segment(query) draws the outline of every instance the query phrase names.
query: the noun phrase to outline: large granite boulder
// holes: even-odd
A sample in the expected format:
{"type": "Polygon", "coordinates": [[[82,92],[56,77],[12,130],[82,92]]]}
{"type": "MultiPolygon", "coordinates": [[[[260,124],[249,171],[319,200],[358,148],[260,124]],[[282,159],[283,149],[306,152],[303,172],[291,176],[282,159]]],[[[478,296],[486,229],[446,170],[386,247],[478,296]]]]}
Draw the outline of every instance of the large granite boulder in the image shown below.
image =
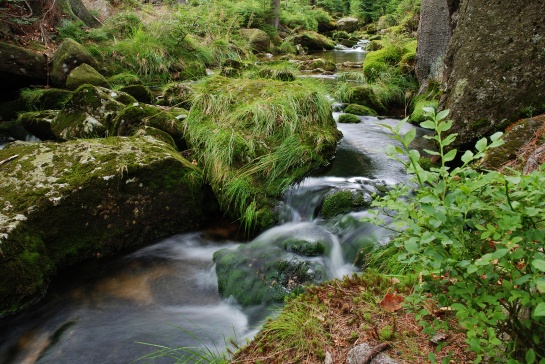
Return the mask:
{"type": "Polygon", "coordinates": [[[96,259],[167,235],[198,228],[215,213],[215,201],[202,185],[202,172],[167,145],[151,136],[125,138],[120,137],[72,141],[61,143],[37,143],[15,142],[0,151],[0,161],[6,161],[0,168],[0,315],[18,310],[35,302],[43,296],[53,275],[60,269],[88,259],[96,259]]]}
{"type": "Polygon", "coordinates": [[[316,32],[310,31],[303,31],[290,38],[290,41],[295,45],[299,45],[310,51],[317,50],[331,50],[335,48],[335,44],[332,40],[327,37],[316,32]]]}
{"type": "Polygon", "coordinates": [[[259,29],[240,29],[239,32],[240,36],[248,40],[254,51],[261,53],[270,52],[271,42],[269,35],[263,31],[259,29]]]}
{"type": "Polygon", "coordinates": [[[0,102],[16,97],[17,92],[20,88],[27,87],[31,85],[45,85],[47,82],[47,59],[44,55],[35,53],[26,49],[7,43],[0,42],[0,78],[2,81],[2,87],[0,90],[0,102]]]}
{"type": "Polygon", "coordinates": [[[61,44],[53,56],[51,64],[51,72],[50,76],[52,84],[57,87],[64,87],[69,74],[78,66],[85,63],[93,67],[97,67],[97,62],[89,52],[80,44],[73,39],[67,38],[61,44]]]}
{"type": "Polygon", "coordinates": [[[459,134],[453,147],[473,147],[474,143],[481,137],[503,129],[508,125],[521,118],[534,116],[545,112],[545,29],[542,25],[545,12],[545,3],[541,1],[524,1],[510,0],[491,2],[484,0],[462,0],[458,9],[457,23],[449,45],[445,60],[446,70],[445,81],[446,87],[440,106],[450,110],[450,116],[455,122],[450,132],[459,134]]]}
{"type": "Polygon", "coordinates": [[[352,32],[358,30],[359,26],[359,21],[357,18],[351,17],[346,17],[339,19],[337,22],[337,29],[341,31],[352,32]]]}

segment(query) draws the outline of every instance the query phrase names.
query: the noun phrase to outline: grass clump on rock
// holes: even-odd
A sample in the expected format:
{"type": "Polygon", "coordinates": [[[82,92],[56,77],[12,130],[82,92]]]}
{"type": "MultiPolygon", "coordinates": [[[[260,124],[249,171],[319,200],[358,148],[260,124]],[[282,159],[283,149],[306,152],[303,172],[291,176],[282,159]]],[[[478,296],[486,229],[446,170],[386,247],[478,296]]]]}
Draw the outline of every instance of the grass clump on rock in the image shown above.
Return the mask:
{"type": "Polygon", "coordinates": [[[260,229],[275,222],[271,211],[272,204],[290,183],[302,177],[313,169],[327,162],[334,152],[336,143],[341,136],[331,115],[331,105],[317,84],[309,80],[286,82],[271,80],[232,79],[217,76],[194,86],[196,92],[193,105],[186,124],[186,135],[188,143],[195,155],[196,160],[203,169],[223,208],[234,216],[242,218],[248,228],[255,225],[260,229]]]}

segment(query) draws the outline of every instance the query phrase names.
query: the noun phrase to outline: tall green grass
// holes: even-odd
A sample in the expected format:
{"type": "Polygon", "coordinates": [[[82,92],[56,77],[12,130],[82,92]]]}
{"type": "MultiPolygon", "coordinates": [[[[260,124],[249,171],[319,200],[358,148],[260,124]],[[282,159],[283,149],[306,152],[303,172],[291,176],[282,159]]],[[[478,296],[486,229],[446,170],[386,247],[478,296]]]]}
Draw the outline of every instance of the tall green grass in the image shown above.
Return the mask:
{"type": "Polygon", "coordinates": [[[282,193],[289,183],[303,176],[312,169],[326,162],[331,155],[340,136],[331,115],[331,106],[320,86],[314,82],[304,81],[283,82],[270,80],[230,79],[218,76],[195,85],[196,94],[192,108],[186,124],[186,137],[215,192],[222,207],[243,220],[247,226],[259,225],[260,214],[267,215],[263,209],[282,193]]]}

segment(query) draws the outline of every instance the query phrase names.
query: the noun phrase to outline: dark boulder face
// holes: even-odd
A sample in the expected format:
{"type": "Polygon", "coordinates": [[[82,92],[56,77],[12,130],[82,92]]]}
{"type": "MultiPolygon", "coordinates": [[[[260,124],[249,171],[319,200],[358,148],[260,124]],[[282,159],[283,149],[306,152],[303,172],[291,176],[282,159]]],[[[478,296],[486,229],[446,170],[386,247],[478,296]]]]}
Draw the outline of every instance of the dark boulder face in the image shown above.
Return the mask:
{"type": "Polygon", "coordinates": [[[28,87],[31,85],[47,85],[47,59],[44,55],[35,53],[26,49],[6,43],[0,42],[0,80],[2,80],[2,86],[0,89],[0,103],[7,100],[14,99],[18,96],[18,90],[24,87],[28,87]]]}
{"type": "Polygon", "coordinates": [[[482,0],[463,0],[458,9],[456,26],[448,48],[445,64],[448,71],[446,75],[446,89],[440,107],[450,110],[450,117],[455,121],[451,132],[459,133],[455,146],[471,146],[481,137],[503,129],[508,125],[521,118],[534,116],[545,112],[545,25],[545,3],[541,1],[522,1],[512,0],[493,2],[482,0]]]}

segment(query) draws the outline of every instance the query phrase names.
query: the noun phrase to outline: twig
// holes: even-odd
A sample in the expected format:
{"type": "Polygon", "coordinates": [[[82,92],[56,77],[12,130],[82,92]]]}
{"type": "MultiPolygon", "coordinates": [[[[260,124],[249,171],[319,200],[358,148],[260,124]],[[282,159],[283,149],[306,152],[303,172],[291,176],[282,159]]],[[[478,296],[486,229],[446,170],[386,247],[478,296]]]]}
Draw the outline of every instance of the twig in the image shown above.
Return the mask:
{"type": "Polygon", "coordinates": [[[391,346],[390,345],[389,343],[382,343],[372,348],[372,349],[363,359],[359,361],[359,364],[370,364],[374,357],[391,346]]]}
{"type": "Polygon", "coordinates": [[[14,155],[4,160],[0,161],[0,166],[7,163],[12,160],[18,157],[18,155],[14,155]]]}

